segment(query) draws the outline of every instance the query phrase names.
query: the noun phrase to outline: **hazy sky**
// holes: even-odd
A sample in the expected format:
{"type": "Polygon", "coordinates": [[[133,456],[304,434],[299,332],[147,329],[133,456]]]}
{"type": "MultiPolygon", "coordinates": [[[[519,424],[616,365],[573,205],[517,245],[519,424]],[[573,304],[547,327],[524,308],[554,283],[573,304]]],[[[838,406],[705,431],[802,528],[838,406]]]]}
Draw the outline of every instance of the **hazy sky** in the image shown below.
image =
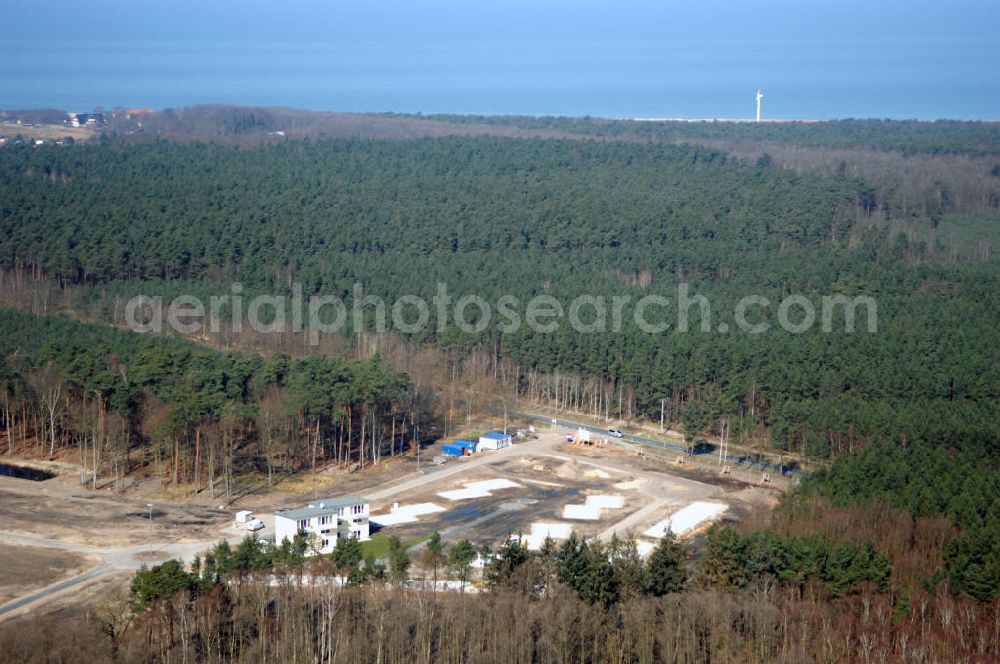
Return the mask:
{"type": "Polygon", "coordinates": [[[478,0],[178,0],[163,2],[106,0],[6,0],[4,33],[20,39],[133,40],[400,40],[512,39],[516,40],[737,39],[749,41],[797,37],[841,43],[870,38],[897,39],[997,39],[1000,3],[995,0],[892,0],[886,1],[746,0],[644,1],[628,0],[508,0],[501,2],[478,0]]]}

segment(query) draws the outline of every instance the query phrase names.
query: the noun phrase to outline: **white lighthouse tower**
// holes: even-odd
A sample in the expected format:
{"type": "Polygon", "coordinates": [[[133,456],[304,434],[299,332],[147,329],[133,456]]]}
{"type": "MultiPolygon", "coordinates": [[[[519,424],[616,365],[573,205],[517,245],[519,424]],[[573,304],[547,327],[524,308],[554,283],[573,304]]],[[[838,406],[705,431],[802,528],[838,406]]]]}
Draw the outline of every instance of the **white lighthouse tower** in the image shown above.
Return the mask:
{"type": "Polygon", "coordinates": [[[761,100],[763,99],[764,95],[760,89],[758,89],[756,95],[756,122],[760,122],[761,116],[761,100]]]}

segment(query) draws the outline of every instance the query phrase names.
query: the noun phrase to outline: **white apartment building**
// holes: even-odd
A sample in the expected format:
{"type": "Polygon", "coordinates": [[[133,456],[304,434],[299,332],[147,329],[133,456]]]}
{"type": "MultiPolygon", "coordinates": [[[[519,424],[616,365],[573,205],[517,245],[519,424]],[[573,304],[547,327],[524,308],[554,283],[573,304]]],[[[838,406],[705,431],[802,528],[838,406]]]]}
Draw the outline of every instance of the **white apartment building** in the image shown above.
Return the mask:
{"type": "Polygon", "coordinates": [[[370,500],[353,496],[333,499],[323,499],[309,503],[305,508],[282,510],[275,513],[275,544],[280,545],[285,538],[291,542],[299,531],[316,535],[320,553],[330,553],[337,547],[337,541],[350,538],[364,541],[369,539],[370,500]]]}

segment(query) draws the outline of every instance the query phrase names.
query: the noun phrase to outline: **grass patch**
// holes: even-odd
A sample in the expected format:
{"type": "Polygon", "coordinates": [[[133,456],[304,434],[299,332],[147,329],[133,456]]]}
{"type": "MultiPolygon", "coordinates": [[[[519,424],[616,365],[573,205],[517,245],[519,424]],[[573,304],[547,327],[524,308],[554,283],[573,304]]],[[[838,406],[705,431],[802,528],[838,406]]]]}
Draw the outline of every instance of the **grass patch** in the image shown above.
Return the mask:
{"type": "MultiPolygon", "coordinates": [[[[389,540],[391,536],[381,533],[377,533],[371,536],[369,540],[361,543],[362,552],[365,557],[372,555],[377,559],[386,558],[389,553],[389,540]]],[[[426,535],[418,538],[403,540],[404,547],[409,548],[430,539],[430,535],[426,535]]]]}
{"type": "MultiPolygon", "coordinates": [[[[321,495],[334,492],[338,482],[338,478],[323,474],[315,474],[310,471],[302,471],[294,474],[274,473],[275,485],[272,489],[280,486],[281,490],[290,493],[305,496],[310,494],[321,495]]],[[[262,477],[262,486],[266,488],[266,472],[262,477]]]]}

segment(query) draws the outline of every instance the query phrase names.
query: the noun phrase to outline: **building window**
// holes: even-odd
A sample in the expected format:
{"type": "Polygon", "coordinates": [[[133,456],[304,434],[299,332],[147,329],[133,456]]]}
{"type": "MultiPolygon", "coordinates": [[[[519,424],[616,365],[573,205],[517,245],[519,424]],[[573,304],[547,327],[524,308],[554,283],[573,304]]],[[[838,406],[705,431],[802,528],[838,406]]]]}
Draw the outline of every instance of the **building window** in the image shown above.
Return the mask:
{"type": "Polygon", "coordinates": [[[352,510],[353,514],[363,514],[364,510],[364,505],[353,505],[352,510]]]}
{"type": "Polygon", "coordinates": [[[309,525],[309,520],[307,519],[303,519],[298,522],[298,529],[301,530],[307,530],[309,525]]]}

